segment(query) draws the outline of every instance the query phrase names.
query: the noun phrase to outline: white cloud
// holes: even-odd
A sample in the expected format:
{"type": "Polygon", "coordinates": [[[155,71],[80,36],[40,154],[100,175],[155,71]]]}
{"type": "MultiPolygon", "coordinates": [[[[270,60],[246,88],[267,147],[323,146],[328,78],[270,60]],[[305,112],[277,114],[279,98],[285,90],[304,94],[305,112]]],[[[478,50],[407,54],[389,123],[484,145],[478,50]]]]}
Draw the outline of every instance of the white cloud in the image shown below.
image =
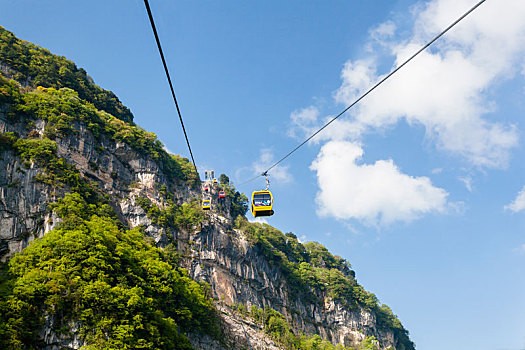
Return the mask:
{"type": "MultiPolygon", "coordinates": [[[[437,42],[432,51],[425,51],[357,105],[353,112],[353,122],[371,131],[395,124],[403,118],[410,124],[425,125],[427,135],[433,140],[439,149],[461,156],[471,164],[481,167],[507,167],[512,147],[517,146],[518,138],[515,126],[487,120],[484,116],[497,108],[488,97],[487,91],[495,84],[518,73],[525,53],[525,22],[522,17],[525,12],[525,1],[500,0],[487,2],[437,42]]],[[[433,36],[443,29],[473,4],[471,0],[435,0],[416,8],[414,31],[408,40],[391,39],[389,46],[396,66],[400,64],[433,36]]],[[[335,94],[336,101],[347,105],[385,75],[377,73],[379,63],[373,51],[369,57],[347,61],[341,74],[343,82],[335,94]]],[[[391,36],[395,27],[386,21],[384,32],[391,36]]],[[[374,31],[370,41],[377,41],[377,31],[374,31]]]]}
{"type": "Polygon", "coordinates": [[[292,124],[288,131],[288,136],[298,139],[303,139],[314,133],[319,127],[318,117],[320,113],[317,107],[313,106],[310,106],[305,108],[298,110],[293,111],[290,116],[292,124]]]}
{"type": "Polygon", "coordinates": [[[518,248],[513,249],[513,251],[521,255],[525,255],[525,244],[523,244],[517,247],[518,248]]]}
{"type": "MultiPolygon", "coordinates": [[[[236,169],[235,174],[236,181],[242,185],[246,183],[249,179],[260,175],[276,162],[273,151],[270,148],[260,149],[260,157],[250,165],[236,169]]],[[[273,181],[281,183],[288,183],[294,180],[289,171],[289,166],[276,165],[268,174],[270,183],[273,181]]],[[[258,180],[262,190],[265,186],[264,178],[258,180]]]]}
{"type": "MultiPolygon", "coordinates": [[[[270,149],[262,149],[260,155],[259,159],[252,163],[252,169],[254,174],[260,174],[270,167],[275,161],[273,153],[270,149]]],[[[286,183],[292,181],[293,179],[292,175],[289,172],[289,166],[284,166],[278,165],[272,169],[270,173],[270,182],[272,178],[281,183],[286,183]]]]}
{"type": "MultiPolygon", "coordinates": [[[[297,110],[291,113],[291,126],[288,131],[288,135],[302,141],[310,136],[331,120],[332,120],[334,116],[326,116],[320,119],[320,112],[318,108],[314,106],[310,106],[303,109],[297,110]]],[[[318,144],[323,141],[334,140],[354,140],[358,139],[364,130],[363,126],[353,122],[343,119],[337,119],[330,124],[330,126],[325,129],[309,142],[316,144],[318,144]]]]}
{"type": "Polygon", "coordinates": [[[403,174],[392,160],[380,160],[372,164],[358,164],[364,152],[358,144],[344,141],[331,141],[323,146],[317,158],[311,166],[312,170],[316,171],[320,190],[317,195],[318,214],[322,216],[332,216],[338,219],[357,219],[368,225],[389,224],[398,221],[410,222],[423,214],[433,212],[445,212],[447,205],[447,192],[432,185],[430,179],[426,177],[414,177],[403,174]]]}
{"type": "Polygon", "coordinates": [[[470,176],[466,176],[464,177],[459,177],[458,179],[465,185],[466,189],[470,192],[472,192],[472,178],[470,176]]]}
{"type": "MultiPolygon", "coordinates": [[[[384,224],[397,221],[409,221],[429,212],[442,212],[447,208],[460,213],[464,208],[464,203],[447,203],[447,192],[433,186],[428,177],[415,177],[402,173],[392,160],[380,160],[372,164],[357,164],[363,152],[355,143],[361,144],[366,133],[383,132],[405,120],[409,125],[425,127],[427,140],[439,150],[454,156],[482,171],[487,168],[504,168],[508,166],[511,150],[518,145],[518,134],[516,126],[493,118],[498,107],[494,100],[496,88],[503,82],[525,73],[525,1],[501,0],[487,2],[397,73],[350,110],[349,115],[335,121],[311,141],[316,143],[327,142],[310,168],[317,172],[319,188],[317,199],[319,215],[330,215],[342,219],[356,219],[366,222],[384,224]],[[342,145],[349,153],[342,153],[335,145],[342,145]]],[[[346,62],[341,73],[341,84],[333,96],[336,103],[347,106],[392,70],[383,68],[390,59],[395,68],[474,4],[474,0],[433,0],[426,2],[420,2],[412,8],[410,21],[415,23],[407,35],[400,37],[406,30],[400,31],[395,21],[389,20],[369,30],[369,41],[363,44],[364,55],[346,62]]],[[[316,105],[292,112],[289,135],[298,138],[309,136],[333,117],[324,117],[316,105]]],[[[461,178],[468,190],[472,190],[472,177],[461,178]]],[[[436,168],[431,174],[439,174],[443,168],[436,168]]],[[[404,18],[396,22],[405,28],[404,18]]]]}
{"type": "Polygon", "coordinates": [[[394,34],[397,28],[396,24],[393,21],[389,20],[387,21],[382,23],[378,26],[374,28],[370,31],[370,37],[377,42],[382,43],[384,43],[386,39],[387,39],[391,38],[394,34]]]}
{"type": "Polygon", "coordinates": [[[525,185],[523,188],[518,194],[514,201],[504,207],[505,210],[510,210],[514,212],[518,212],[524,210],[525,208],[525,185]]]}

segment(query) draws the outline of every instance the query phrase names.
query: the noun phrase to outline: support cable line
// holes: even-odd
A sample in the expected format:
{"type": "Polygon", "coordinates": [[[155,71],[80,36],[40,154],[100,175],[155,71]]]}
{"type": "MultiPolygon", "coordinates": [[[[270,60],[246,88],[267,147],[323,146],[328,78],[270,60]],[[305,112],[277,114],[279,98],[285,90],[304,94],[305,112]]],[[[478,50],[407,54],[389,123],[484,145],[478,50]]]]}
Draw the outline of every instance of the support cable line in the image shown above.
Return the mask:
{"type": "Polygon", "coordinates": [[[244,185],[253,181],[261,176],[266,176],[264,175],[268,172],[264,172],[266,173],[263,173],[256,175],[252,178],[241,183],[236,186],[240,187],[244,185]]]}
{"type": "Polygon", "coordinates": [[[144,0],[144,2],[148,15],[151,26],[156,42],[158,49],[163,65],[168,82],[170,87],[172,96],[174,101],[179,118],[183,131],[195,170],[197,173],[197,167],[195,163],[194,157],[192,152],[187,134],[183,121],[181,113],[175,94],[172,82],[170,76],[165,58],[163,52],[161,44],[156,28],[152,13],[149,4],[148,0],[144,0]]]}
{"type": "Polygon", "coordinates": [[[271,170],[290,156],[305,144],[313,138],[332,123],[374,90],[397,72],[446,33],[471,13],[487,0],[481,0],[445,29],[437,35],[425,45],[422,47],[409,58],[383,78],[358,98],[335,117],[328,122],[304,141],[275,163],[262,173],[247,181],[241,184],[245,184],[254,180],[260,176],[267,176],[269,171],[271,170]]]}

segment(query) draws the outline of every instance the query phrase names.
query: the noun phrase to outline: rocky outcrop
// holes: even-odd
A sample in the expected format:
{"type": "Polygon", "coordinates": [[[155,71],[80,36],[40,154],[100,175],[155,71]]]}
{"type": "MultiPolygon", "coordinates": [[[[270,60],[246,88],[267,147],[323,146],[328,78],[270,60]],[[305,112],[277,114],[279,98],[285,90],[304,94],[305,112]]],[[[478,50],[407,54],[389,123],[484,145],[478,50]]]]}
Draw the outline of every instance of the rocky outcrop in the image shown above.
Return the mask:
{"type": "MultiPolygon", "coordinates": [[[[42,173],[42,169],[30,163],[23,161],[11,151],[1,152],[0,159],[0,257],[4,260],[13,254],[21,251],[33,239],[41,236],[52,229],[59,219],[52,213],[47,210],[48,204],[54,201],[57,195],[53,188],[42,183],[35,181],[35,176],[42,173]]],[[[6,123],[0,113],[0,132],[14,132],[20,134],[27,134],[26,128],[22,125],[14,126],[6,123]]],[[[42,127],[42,123],[38,123],[37,127],[42,127]]]]}
{"type": "Polygon", "coordinates": [[[232,228],[231,221],[217,213],[211,213],[207,222],[203,224],[202,229],[179,239],[184,242],[192,242],[191,246],[187,244],[183,249],[187,257],[184,262],[193,279],[207,282],[211,287],[214,297],[227,305],[245,304],[249,308],[254,305],[260,308],[269,307],[275,309],[285,316],[295,329],[299,329],[308,334],[318,334],[334,343],[349,346],[357,346],[366,336],[374,336],[379,339],[383,348],[396,347],[394,333],[378,329],[375,314],[361,308],[349,309],[328,298],[320,305],[305,301],[301,296],[290,296],[288,283],[278,268],[269,264],[258,249],[249,243],[241,231],[232,228]]]}
{"type": "MultiPolygon", "coordinates": [[[[173,192],[175,202],[181,203],[200,195],[186,186],[168,181],[166,177],[155,162],[136,152],[126,144],[113,141],[106,138],[96,140],[83,124],[75,125],[78,132],[56,140],[58,156],[75,166],[83,178],[92,182],[111,198],[110,203],[116,211],[120,219],[131,227],[143,225],[148,233],[160,244],[166,241],[166,233],[161,229],[153,226],[140,206],[136,205],[134,199],[139,196],[147,196],[157,205],[161,205],[161,195],[158,190],[159,185],[165,185],[173,192]]],[[[32,240],[42,236],[54,228],[59,219],[48,210],[48,206],[69,191],[67,187],[46,185],[36,180],[36,176],[43,173],[43,169],[31,162],[24,161],[12,151],[3,151],[0,157],[0,258],[4,261],[14,254],[19,252],[32,240]]],[[[23,119],[15,123],[7,122],[4,114],[0,113],[0,133],[12,132],[25,139],[29,134],[38,136],[42,134],[46,123],[40,119],[29,129],[27,121],[23,119]]]]}
{"type": "Polygon", "coordinates": [[[59,334],[56,330],[54,317],[46,316],[44,325],[40,333],[40,337],[46,345],[42,350],[54,350],[69,349],[76,350],[81,348],[84,344],[79,335],[81,326],[80,322],[69,322],[67,326],[68,332],[59,334]]]}
{"type": "Polygon", "coordinates": [[[220,342],[209,337],[196,334],[190,334],[190,340],[192,344],[196,349],[203,350],[244,349],[261,350],[276,350],[280,349],[279,345],[265,335],[261,326],[242,316],[223,303],[218,303],[217,307],[220,313],[223,326],[227,337],[220,342]]]}

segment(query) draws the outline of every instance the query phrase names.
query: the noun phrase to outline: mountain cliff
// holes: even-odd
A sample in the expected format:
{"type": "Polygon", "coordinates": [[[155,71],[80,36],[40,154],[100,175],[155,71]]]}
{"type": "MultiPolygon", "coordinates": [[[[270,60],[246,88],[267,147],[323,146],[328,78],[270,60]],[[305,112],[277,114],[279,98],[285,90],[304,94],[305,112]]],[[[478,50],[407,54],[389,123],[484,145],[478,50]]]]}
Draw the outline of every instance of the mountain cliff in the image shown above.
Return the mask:
{"type": "Polygon", "coordinates": [[[3,261],[0,276],[0,347],[8,349],[139,349],[414,349],[407,332],[392,311],[359,285],[349,263],[315,242],[301,244],[293,233],[285,234],[266,224],[250,223],[244,216],[248,207],[246,196],[236,190],[224,175],[220,184],[209,184],[213,210],[204,213],[199,206],[204,192],[203,184],[187,159],[167,153],[155,135],[134,124],[132,114],[114,94],[97,86],[87,74],[73,63],[33,44],[18,39],[0,26],[0,257],[3,261]],[[226,198],[219,201],[218,190],[226,191],[226,198]]]}

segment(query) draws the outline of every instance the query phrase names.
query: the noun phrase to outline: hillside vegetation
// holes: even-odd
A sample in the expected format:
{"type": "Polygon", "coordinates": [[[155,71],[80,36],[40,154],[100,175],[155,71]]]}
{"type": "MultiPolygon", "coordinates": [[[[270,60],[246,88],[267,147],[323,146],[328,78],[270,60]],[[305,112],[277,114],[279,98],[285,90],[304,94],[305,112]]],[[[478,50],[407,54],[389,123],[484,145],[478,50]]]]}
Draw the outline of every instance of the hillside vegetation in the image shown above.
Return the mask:
{"type": "MultiPolygon", "coordinates": [[[[193,167],[186,158],[168,154],[154,133],[148,132],[138,126],[129,124],[103,111],[98,110],[93,104],[80,98],[77,92],[69,88],[57,89],[38,86],[35,90],[22,88],[18,82],[12,79],[8,80],[0,74],[0,103],[7,107],[5,113],[9,121],[16,122],[23,118],[31,120],[40,119],[46,121],[42,141],[32,141],[39,144],[58,138],[77,133],[80,122],[100,141],[104,137],[120,142],[124,142],[138,152],[146,155],[156,162],[169,178],[178,181],[182,180],[192,186],[196,186],[200,183],[198,175],[193,167]]],[[[30,120],[26,126],[29,130],[35,125],[30,120]]]]}
{"type": "Polygon", "coordinates": [[[68,60],[64,57],[51,54],[48,50],[26,41],[19,39],[0,25],[0,62],[9,67],[12,74],[13,79],[33,87],[41,86],[58,89],[66,87],[76,91],[81,99],[91,102],[98,110],[103,110],[117,118],[129,123],[133,123],[133,116],[130,110],[122,104],[115,94],[101,88],[94,83],[92,78],[88,76],[85,70],[76,66],[73,62],[68,60]]]}
{"type": "Polygon", "coordinates": [[[320,303],[319,295],[327,295],[332,299],[340,302],[348,308],[362,307],[367,310],[372,310],[375,314],[380,328],[393,330],[399,341],[400,349],[410,349],[414,347],[408,336],[408,331],[404,328],[389,306],[380,303],[374,294],[366,291],[355,279],[355,273],[351,268],[350,263],[341,257],[332,255],[324,246],[316,242],[300,243],[293,233],[284,234],[280,231],[267,224],[251,223],[242,217],[238,217],[235,223],[236,227],[243,230],[252,244],[257,245],[270,263],[277,265],[286,277],[294,296],[305,298],[313,303],[320,303]]]}
{"type": "Polygon", "coordinates": [[[214,304],[206,295],[206,286],[200,285],[189,278],[183,270],[177,268],[177,256],[170,251],[156,248],[148,241],[140,229],[126,230],[113,218],[107,205],[88,205],[79,194],[75,193],[66,196],[54,205],[54,210],[64,219],[59,227],[33,243],[10,261],[2,283],[2,299],[0,303],[0,349],[36,349],[44,346],[38,336],[44,322],[52,320],[59,333],[68,334],[71,322],[80,324],[79,336],[89,346],[85,349],[192,349],[183,332],[194,331],[205,332],[217,336],[219,329],[214,304]]]}

